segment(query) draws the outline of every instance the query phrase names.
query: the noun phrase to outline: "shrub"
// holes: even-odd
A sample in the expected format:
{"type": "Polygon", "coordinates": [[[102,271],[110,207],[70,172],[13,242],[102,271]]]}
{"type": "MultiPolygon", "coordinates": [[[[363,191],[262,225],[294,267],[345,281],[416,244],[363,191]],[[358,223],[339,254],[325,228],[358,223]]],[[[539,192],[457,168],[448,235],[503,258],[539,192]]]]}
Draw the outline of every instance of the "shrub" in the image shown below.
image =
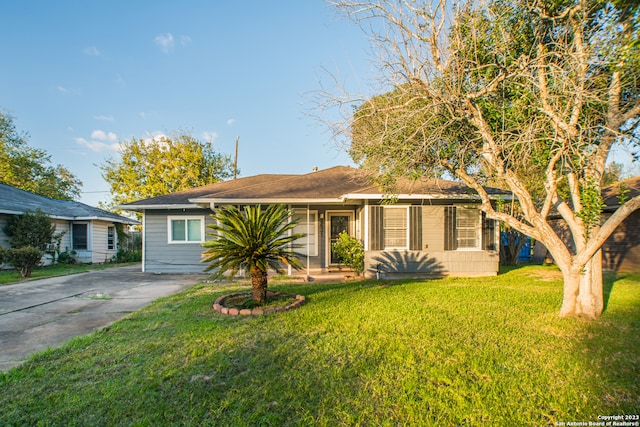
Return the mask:
{"type": "Polygon", "coordinates": [[[28,211],[21,215],[13,215],[8,218],[4,230],[6,234],[10,239],[11,248],[31,247],[40,249],[53,241],[55,233],[55,225],[52,224],[50,218],[43,212],[39,208],[34,212],[28,211]]]}
{"type": "Polygon", "coordinates": [[[6,260],[6,250],[4,248],[0,247],[0,267],[6,260]]]}
{"type": "Polygon", "coordinates": [[[27,247],[9,249],[6,254],[7,262],[17,270],[22,278],[30,277],[34,268],[39,265],[43,254],[39,249],[27,246],[27,247]]]}
{"type": "Polygon", "coordinates": [[[120,248],[117,252],[113,257],[111,261],[117,263],[140,262],[142,259],[142,254],[141,250],[129,250],[120,248]]]}
{"type": "Polygon", "coordinates": [[[351,269],[359,276],[364,270],[364,254],[365,256],[364,248],[360,241],[354,237],[349,236],[346,232],[340,233],[336,242],[333,246],[333,249],[345,266],[351,269]]]}
{"type": "Polygon", "coordinates": [[[72,264],[76,264],[76,262],[75,258],[73,258],[72,254],[67,251],[58,254],[58,258],[57,262],[60,264],[68,264],[66,265],[72,264]]]}

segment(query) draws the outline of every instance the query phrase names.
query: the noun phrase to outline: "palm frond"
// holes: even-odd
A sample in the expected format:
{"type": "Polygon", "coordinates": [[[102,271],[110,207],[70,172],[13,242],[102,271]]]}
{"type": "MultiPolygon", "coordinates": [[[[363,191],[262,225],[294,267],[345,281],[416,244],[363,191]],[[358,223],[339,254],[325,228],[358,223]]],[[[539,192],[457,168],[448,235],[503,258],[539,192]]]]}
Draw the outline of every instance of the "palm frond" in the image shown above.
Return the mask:
{"type": "Polygon", "coordinates": [[[207,263],[206,271],[216,270],[216,278],[228,271],[235,275],[240,269],[250,269],[255,266],[266,272],[269,268],[281,273],[284,265],[290,265],[297,270],[303,268],[299,255],[293,250],[303,246],[293,242],[305,236],[304,232],[287,235],[297,226],[297,221],[292,220],[293,212],[289,210],[283,205],[269,205],[264,209],[258,204],[257,206],[246,206],[241,210],[234,206],[223,207],[216,210],[211,216],[215,223],[208,225],[212,239],[206,241],[203,245],[206,249],[203,253],[202,262],[207,263]]]}

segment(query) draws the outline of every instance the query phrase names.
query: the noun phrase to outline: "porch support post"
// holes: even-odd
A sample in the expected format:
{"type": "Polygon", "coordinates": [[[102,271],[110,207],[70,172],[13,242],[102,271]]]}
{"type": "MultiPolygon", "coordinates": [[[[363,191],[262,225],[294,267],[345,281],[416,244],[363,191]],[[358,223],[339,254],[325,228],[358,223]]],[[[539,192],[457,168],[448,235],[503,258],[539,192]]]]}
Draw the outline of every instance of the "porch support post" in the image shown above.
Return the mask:
{"type": "MultiPolygon", "coordinates": [[[[287,275],[290,276],[292,275],[292,268],[290,264],[288,264],[287,269],[287,275]]],[[[292,207],[290,203],[288,206],[288,210],[291,211],[292,209],[292,207]]],[[[288,232],[289,236],[291,236],[293,232],[291,229],[288,232]]],[[[288,221],[291,222],[291,216],[290,216],[288,221]]],[[[290,245],[293,245],[293,243],[290,243],[290,245]]]]}
{"type": "MultiPolygon", "coordinates": [[[[311,280],[310,279],[310,240],[309,236],[310,230],[310,213],[309,211],[310,207],[308,203],[307,205],[306,218],[306,226],[307,230],[306,231],[307,235],[306,240],[306,252],[307,274],[307,281],[311,280]]],[[[317,235],[316,238],[317,240],[317,235]]]]}
{"type": "Polygon", "coordinates": [[[364,223],[362,227],[363,238],[364,244],[364,249],[365,251],[369,250],[369,208],[368,210],[369,202],[367,198],[364,202],[364,223]]]}

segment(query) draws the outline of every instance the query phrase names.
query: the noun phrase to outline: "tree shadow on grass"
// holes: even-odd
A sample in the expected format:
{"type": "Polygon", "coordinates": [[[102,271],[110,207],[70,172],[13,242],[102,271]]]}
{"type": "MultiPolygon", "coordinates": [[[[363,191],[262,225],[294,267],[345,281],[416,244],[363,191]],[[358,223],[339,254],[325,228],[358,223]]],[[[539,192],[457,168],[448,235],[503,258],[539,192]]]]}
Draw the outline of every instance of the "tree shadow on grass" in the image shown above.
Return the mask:
{"type": "Polygon", "coordinates": [[[603,312],[606,312],[611,294],[613,290],[614,284],[616,280],[616,273],[613,271],[604,271],[603,274],[603,304],[604,302],[603,312]]]}

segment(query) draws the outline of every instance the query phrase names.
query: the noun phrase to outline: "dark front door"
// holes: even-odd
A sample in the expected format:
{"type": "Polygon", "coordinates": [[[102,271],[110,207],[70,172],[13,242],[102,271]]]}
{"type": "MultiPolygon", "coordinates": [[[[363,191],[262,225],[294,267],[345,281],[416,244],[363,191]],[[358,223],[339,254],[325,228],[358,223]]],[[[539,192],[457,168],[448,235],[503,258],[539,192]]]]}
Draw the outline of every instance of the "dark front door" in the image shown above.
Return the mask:
{"type": "Polygon", "coordinates": [[[330,228],[329,236],[330,238],[330,264],[336,264],[340,263],[340,261],[333,251],[333,245],[337,240],[340,233],[345,232],[351,235],[350,228],[350,223],[351,215],[347,214],[329,214],[330,228]]]}

